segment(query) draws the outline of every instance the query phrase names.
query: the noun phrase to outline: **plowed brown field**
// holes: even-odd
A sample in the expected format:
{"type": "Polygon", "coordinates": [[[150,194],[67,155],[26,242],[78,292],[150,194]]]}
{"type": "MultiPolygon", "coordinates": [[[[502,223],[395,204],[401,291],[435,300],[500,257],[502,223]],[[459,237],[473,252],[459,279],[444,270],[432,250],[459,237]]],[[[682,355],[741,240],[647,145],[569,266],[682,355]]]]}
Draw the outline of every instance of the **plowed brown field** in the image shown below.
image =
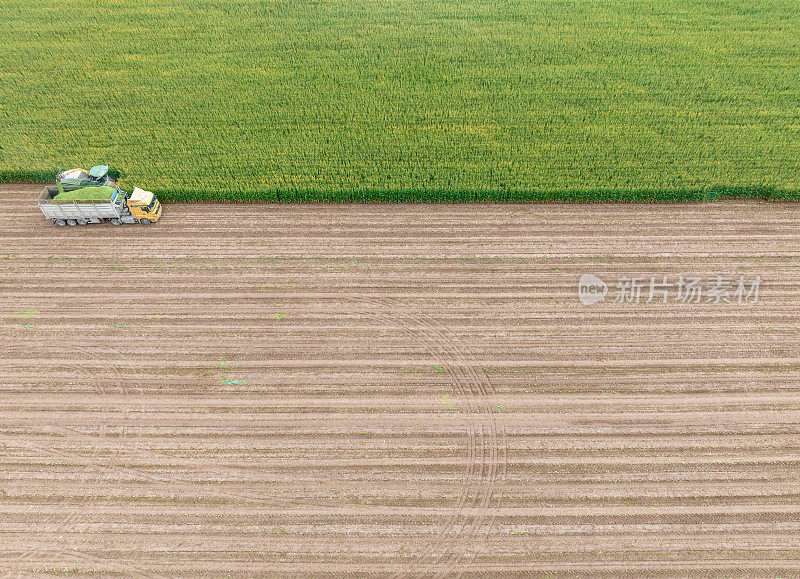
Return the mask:
{"type": "Polygon", "coordinates": [[[203,576],[327,574],[514,574],[795,575],[800,573],[800,222],[796,205],[750,203],[651,206],[509,205],[166,205],[162,222],[149,227],[98,225],[60,229],[44,219],[36,205],[39,186],[0,186],[0,347],[0,571],[12,574],[203,576]],[[612,282],[620,276],[762,276],[758,303],[579,304],[576,281],[586,271],[612,282]]]}

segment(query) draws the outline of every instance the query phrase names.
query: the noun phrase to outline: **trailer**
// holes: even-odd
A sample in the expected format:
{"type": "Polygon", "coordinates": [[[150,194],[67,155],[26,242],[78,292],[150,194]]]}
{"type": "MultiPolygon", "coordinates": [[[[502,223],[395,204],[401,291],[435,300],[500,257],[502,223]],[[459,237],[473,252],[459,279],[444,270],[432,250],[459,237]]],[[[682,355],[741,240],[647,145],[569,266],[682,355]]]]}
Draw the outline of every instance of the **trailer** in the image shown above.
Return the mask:
{"type": "Polygon", "coordinates": [[[99,223],[106,218],[116,224],[120,224],[124,222],[125,197],[124,192],[115,187],[108,200],[87,199],[57,200],[53,199],[59,194],[59,188],[55,186],[46,186],[40,196],[38,204],[46,218],[50,219],[58,226],[71,225],[86,225],[90,223],[99,223]]]}
{"type": "Polygon", "coordinates": [[[108,176],[108,165],[94,167],[88,172],[81,169],[75,169],[59,173],[57,177],[57,185],[46,185],[37,203],[45,216],[58,226],[81,226],[108,220],[114,225],[120,225],[124,223],[136,223],[148,225],[159,220],[161,215],[161,204],[153,193],[135,187],[132,194],[123,191],[108,176]]]}

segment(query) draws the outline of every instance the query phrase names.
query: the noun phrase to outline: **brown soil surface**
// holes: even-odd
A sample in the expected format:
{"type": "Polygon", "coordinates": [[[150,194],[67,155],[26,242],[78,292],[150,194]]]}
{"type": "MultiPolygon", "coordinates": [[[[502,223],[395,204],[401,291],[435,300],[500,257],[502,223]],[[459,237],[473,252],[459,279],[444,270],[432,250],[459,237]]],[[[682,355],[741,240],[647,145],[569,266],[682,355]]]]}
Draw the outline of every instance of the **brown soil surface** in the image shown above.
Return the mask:
{"type": "Polygon", "coordinates": [[[800,570],[800,236],[798,206],[749,202],[700,205],[166,205],[162,222],[149,227],[98,225],[59,228],[44,219],[36,204],[40,186],[0,186],[0,347],[0,574],[110,574],[183,577],[321,574],[431,574],[796,575],[800,570]],[[577,279],[589,271],[612,283],[622,276],[762,276],[758,303],[579,303],[577,279]]]}

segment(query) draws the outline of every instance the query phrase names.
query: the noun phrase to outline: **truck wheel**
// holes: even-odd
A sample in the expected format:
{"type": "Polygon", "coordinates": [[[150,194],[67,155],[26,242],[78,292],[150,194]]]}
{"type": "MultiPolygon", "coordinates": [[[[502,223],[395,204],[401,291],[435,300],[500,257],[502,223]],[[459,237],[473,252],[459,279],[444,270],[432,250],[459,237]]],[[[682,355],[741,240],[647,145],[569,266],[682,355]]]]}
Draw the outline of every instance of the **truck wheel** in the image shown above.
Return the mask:
{"type": "Polygon", "coordinates": [[[54,224],[56,224],[58,226],[64,226],[66,225],[66,221],[62,219],[56,219],[55,221],[54,219],[54,224]]]}
{"type": "Polygon", "coordinates": [[[78,225],[83,226],[84,226],[88,224],[88,221],[85,219],[78,219],[77,222],[78,225]]]}
{"type": "Polygon", "coordinates": [[[144,225],[148,225],[151,224],[151,220],[145,218],[140,220],[140,224],[144,225]]]}
{"type": "Polygon", "coordinates": [[[77,221],[73,219],[68,219],[67,221],[67,225],[71,226],[75,226],[77,225],[77,221]]]}
{"type": "Polygon", "coordinates": [[[122,224],[122,222],[121,220],[117,218],[113,218],[112,220],[111,218],[111,223],[116,226],[118,226],[122,224]]]}

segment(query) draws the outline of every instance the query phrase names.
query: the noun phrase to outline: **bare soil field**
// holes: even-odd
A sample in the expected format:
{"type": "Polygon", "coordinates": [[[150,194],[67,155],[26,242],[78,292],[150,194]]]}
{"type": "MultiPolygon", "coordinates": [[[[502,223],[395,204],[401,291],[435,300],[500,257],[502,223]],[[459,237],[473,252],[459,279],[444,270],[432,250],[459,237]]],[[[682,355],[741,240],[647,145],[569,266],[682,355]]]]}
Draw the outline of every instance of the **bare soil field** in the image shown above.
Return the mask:
{"type": "Polygon", "coordinates": [[[800,255],[797,206],[748,202],[700,205],[165,205],[163,221],[150,227],[98,225],[58,228],[44,219],[35,203],[40,186],[0,186],[0,347],[0,575],[136,575],[140,576],[373,575],[797,575],[800,571],[800,255]],[[761,276],[759,300],[746,303],[614,302],[581,305],[577,279],[588,272],[614,285],[619,277],[761,276]]]}

